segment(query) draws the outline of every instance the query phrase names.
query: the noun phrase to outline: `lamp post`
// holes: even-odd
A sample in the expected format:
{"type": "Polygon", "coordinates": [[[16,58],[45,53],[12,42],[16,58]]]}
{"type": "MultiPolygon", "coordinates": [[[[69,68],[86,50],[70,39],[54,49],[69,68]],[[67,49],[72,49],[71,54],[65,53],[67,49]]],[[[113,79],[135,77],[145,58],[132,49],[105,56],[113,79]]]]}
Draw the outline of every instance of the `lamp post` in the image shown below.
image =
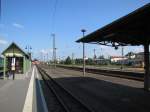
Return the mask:
{"type": "Polygon", "coordinates": [[[24,48],[26,49],[29,56],[30,61],[31,59],[31,53],[32,47],[29,45],[28,45],[24,48]]]}
{"type": "Polygon", "coordinates": [[[121,50],[122,54],[122,59],[121,66],[121,70],[123,70],[123,66],[124,58],[124,49],[123,45],[121,50]]]}
{"type": "MultiPolygon", "coordinates": [[[[85,43],[83,41],[83,76],[85,76],[85,43]]],[[[83,32],[83,36],[84,38],[84,33],[87,31],[85,29],[81,29],[82,34],[83,32]]]]}
{"type": "MultiPolygon", "coordinates": [[[[27,45],[25,49],[27,50],[27,53],[29,57],[29,64],[25,64],[26,68],[31,68],[32,64],[31,66],[31,60],[32,56],[31,53],[32,47],[29,45],[27,45]]],[[[25,60],[24,59],[24,61],[25,61],[25,60]]]]}
{"type": "Polygon", "coordinates": [[[31,54],[31,50],[33,48],[29,45],[28,44],[25,48],[29,54],[30,52],[31,54]]]}

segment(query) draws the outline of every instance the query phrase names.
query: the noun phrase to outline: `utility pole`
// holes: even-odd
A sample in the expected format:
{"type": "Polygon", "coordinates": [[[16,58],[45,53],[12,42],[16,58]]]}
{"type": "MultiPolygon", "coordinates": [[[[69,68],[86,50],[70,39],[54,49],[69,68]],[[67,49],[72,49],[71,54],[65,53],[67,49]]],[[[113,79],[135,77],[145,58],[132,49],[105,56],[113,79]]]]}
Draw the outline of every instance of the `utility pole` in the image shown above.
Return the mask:
{"type": "Polygon", "coordinates": [[[72,67],[74,63],[74,53],[72,53],[72,67]]]}
{"type": "Polygon", "coordinates": [[[46,62],[45,55],[44,56],[44,64],[46,62]]]}
{"type": "Polygon", "coordinates": [[[55,50],[55,56],[54,54],[55,62],[55,69],[56,67],[57,60],[56,56],[56,52],[57,48],[55,46],[54,52],[55,50]]]}
{"type": "Polygon", "coordinates": [[[40,57],[41,63],[43,60],[43,54],[44,53],[40,52],[40,57]]]}
{"type": "Polygon", "coordinates": [[[48,61],[48,53],[46,54],[47,56],[47,63],[48,61]]]}
{"type": "Polygon", "coordinates": [[[96,49],[93,49],[94,53],[94,58],[96,57],[96,53],[95,55],[96,49]]]}
{"type": "MultiPolygon", "coordinates": [[[[85,43],[83,43],[83,76],[85,76],[85,43]]],[[[83,36],[84,38],[84,33],[87,31],[85,29],[81,29],[82,34],[83,32],[83,36]]]]}
{"type": "Polygon", "coordinates": [[[121,50],[122,52],[122,59],[121,66],[121,70],[123,70],[123,66],[124,58],[124,48],[123,45],[121,50]]]}
{"type": "Polygon", "coordinates": [[[56,68],[56,53],[55,40],[55,34],[52,34],[53,40],[53,56],[54,68],[56,68]]]}
{"type": "Polygon", "coordinates": [[[96,57],[96,52],[95,54],[96,50],[97,49],[93,49],[94,55],[93,60],[95,65],[96,63],[95,64],[96,59],[95,61],[96,57]]]}

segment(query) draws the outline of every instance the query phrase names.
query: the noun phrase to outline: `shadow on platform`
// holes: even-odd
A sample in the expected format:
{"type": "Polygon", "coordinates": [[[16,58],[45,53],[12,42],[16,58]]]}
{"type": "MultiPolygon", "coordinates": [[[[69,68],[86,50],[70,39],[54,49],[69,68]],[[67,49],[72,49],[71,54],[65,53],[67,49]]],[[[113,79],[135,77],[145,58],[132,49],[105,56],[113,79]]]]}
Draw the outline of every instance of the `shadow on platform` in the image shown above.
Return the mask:
{"type": "MultiPolygon", "coordinates": [[[[114,83],[89,77],[66,77],[62,78],[56,78],[54,79],[70,91],[84,102],[93,108],[95,111],[99,112],[103,111],[104,112],[134,112],[149,112],[150,110],[150,92],[147,92],[145,91],[141,88],[136,88],[119,84],[114,83]]],[[[42,81],[43,80],[39,81],[42,82],[42,81]]]]}

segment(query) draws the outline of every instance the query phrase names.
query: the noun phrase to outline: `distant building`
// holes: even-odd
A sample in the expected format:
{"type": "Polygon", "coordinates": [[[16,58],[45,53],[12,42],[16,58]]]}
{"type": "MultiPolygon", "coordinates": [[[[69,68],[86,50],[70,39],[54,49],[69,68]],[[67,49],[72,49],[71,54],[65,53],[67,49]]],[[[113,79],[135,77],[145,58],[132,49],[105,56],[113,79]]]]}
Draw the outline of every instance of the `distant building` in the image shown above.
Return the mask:
{"type": "Polygon", "coordinates": [[[135,59],[137,60],[144,61],[144,52],[140,52],[135,54],[135,59]]]}
{"type": "Polygon", "coordinates": [[[133,66],[134,67],[144,67],[144,52],[134,53],[130,52],[126,55],[127,59],[126,59],[124,64],[133,66]]]}
{"type": "Polygon", "coordinates": [[[127,57],[129,59],[134,59],[136,57],[136,53],[130,52],[126,54],[125,57],[127,57]]]}
{"type": "Polygon", "coordinates": [[[128,57],[116,56],[111,56],[110,59],[111,63],[118,63],[118,64],[122,61],[126,60],[127,58],[128,57]]]}
{"type": "Polygon", "coordinates": [[[98,58],[94,60],[95,63],[101,65],[106,65],[111,61],[108,59],[103,59],[105,58],[101,59],[98,58]]]}
{"type": "Polygon", "coordinates": [[[135,54],[135,58],[133,60],[133,66],[140,67],[144,67],[144,52],[140,52],[135,54]]]}

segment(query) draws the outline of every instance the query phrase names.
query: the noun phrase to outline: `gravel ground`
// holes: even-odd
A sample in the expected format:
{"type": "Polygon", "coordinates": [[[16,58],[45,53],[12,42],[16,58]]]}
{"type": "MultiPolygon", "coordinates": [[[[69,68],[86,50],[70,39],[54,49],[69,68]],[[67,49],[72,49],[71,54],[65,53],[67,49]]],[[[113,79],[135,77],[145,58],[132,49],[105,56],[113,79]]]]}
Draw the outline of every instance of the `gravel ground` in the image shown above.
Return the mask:
{"type": "Polygon", "coordinates": [[[150,110],[150,102],[149,104],[150,98],[150,93],[143,90],[143,82],[113,77],[106,76],[95,74],[86,73],[86,77],[82,78],[82,73],[77,71],[62,69],[63,68],[58,68],[55,70],[51,68],[50,70],[49,67],[45,67],[45,69],[55,80],[61,84],[67,89],[73,93],[73,94],[79,98],[97,112],[134,112],[132,111],[139,112],[149,112],[150,110]]]}

